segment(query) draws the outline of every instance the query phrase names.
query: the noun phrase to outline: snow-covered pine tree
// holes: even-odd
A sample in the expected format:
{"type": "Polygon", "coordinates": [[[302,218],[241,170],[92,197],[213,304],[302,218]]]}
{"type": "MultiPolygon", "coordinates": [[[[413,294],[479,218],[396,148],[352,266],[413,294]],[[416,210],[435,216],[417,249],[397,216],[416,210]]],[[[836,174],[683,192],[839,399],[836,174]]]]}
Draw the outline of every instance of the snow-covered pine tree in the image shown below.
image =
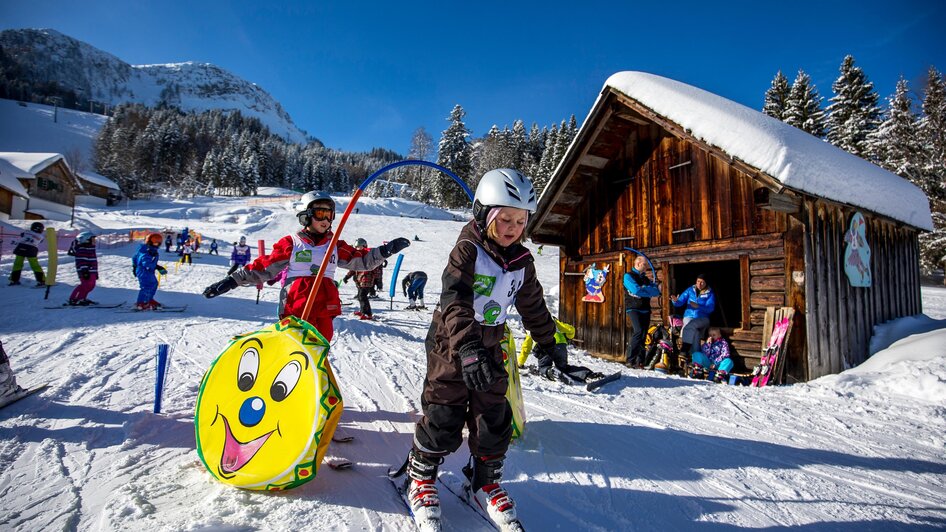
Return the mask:
{"type": "Polygon", "coordinates": [[[931,67],[928,72],[927,86],[922,105],[923,115],[919,122],[918,131],[921,142],[922,158],[922,172],[928,188],[935,192],[934,198],[946,200],[946,79],[937,71],[935,67],[931,67]]]}
{"type": "Polygon", "coordinates": [[[785,120],[785,115],[790,88],[789,87],[787,78],[779,70],[773,79],[770,88],[765,92],[762,112],[779,120],[785,120]]]}
{"type": "Polygon", "coordinates": [[[825,114],[821,106],[822,98],[811,81],[810,76],[800,69],[792,85],[785,103],[782,120],[791,125],[820,138],[825,136],[825,114]]]}
{"type": "Polygon", "coordinates": [[[854,65],[854,57],[849,55],[844,58],[840,68],[840,74],[832,86],[834,94],[828,107],[827,138],[829,142],[849,152],[864,158],[868,157],[868,135],[877,128],[880,122],[880,111],[877,94],[861,68],[854,65]]]}
{"type": "Polygon", "coordinates": [[[555,159],[556,155],[556,147],[558,143],[559,132],[557,126],[553,125],[546,136],[544,148],[538,169],[533,177],[533,183],[537,192],[541,194],[547,184],[552,171],[557,163],[555,159]]]}
{"type": "Polygon", "coordinates": [[[946,79],[932,66],[928,72],[927,85],[922,104],[923,113],[918,126],[918,136],[920,140],[922,180],[930,191],[930,202],[933,218],[934,232],[921,234],[919,238],[921,261],[921,268],[926,272],[942,268],[946,265],[946,79]]]}
{"type": "Polygon", "coordinates": [[[528,153],[528,141],[526,129],[522,120],[516,119],[510,137],[510,147],[512,151],[512,167],[523,172],[527,172],[529,154],[528,153]]]}
{"type": "Polygon", "coordinates": [[[888,105],[882,123],[869,137],[871,159],[886,169],[908,179],[920,187],[932,198],[938,195],[923,181],[920,143],[918,137],[918,120],[912,108],[913,103],[910,97],[907,81],[901,76],[896,86],[895,92],[888,100],[888,105]]]}
{"type": "MultiPolygon", "coordinates": [[[[470,132],[463,121],[466,113],[458,103],[452,110],[448,119],[450,125],[443,132],[438,148],[438,164],[451,170],[468,184],[472,190],[476,185],[472,164],[472,147],[469,140],[470,132]]],[[[433,199],[438,205],[450,208],[468,205],[469,201],[462,189],[456,184],[443,179],[438,179],[433,191],[433,199]]]]}

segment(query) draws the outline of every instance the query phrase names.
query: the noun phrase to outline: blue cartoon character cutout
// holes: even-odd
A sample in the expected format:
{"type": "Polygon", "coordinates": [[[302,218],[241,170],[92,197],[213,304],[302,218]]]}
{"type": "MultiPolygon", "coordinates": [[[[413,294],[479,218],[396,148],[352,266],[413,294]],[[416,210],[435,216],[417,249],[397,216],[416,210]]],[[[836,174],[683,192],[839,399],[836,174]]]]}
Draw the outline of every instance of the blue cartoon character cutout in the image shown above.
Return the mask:
{"type": "Polygon", "coordinates": [[[596,264],[594,262],[584,270],[584,282],[586,290],[586,294],[581,301],[590,302],[603,303],[605,299],[602,289],[606,281],[610,266],[606,265],[603,269],[595,269],[596,264]]]}

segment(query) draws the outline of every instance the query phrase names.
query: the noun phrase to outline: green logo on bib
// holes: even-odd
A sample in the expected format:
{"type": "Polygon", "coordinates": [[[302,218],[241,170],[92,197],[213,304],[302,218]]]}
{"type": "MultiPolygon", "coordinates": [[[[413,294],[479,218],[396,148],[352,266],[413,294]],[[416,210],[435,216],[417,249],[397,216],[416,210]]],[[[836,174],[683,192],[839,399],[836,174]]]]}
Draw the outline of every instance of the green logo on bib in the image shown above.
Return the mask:
{"type": "Polygon", "coordinates": [[[493,325],[499,317],[503,308],[496,302],[491,300],[485,304],[483,312],[484,320],[487,325],[493,325]]]}
{"type": "Polygon", "coordinates": [[[296,262],[312,262],[312,254],[311,250],[306,249],[306,250],[297,251],[295,254],[295,258],[296,262]]]}
{"type": "Polygon", "coordinates": [[[496,277],[478,274],[474,274],[474,280],[472,288],[475,293],[485,296],[490,296],[495,285],[496,281],[496,277]]]}

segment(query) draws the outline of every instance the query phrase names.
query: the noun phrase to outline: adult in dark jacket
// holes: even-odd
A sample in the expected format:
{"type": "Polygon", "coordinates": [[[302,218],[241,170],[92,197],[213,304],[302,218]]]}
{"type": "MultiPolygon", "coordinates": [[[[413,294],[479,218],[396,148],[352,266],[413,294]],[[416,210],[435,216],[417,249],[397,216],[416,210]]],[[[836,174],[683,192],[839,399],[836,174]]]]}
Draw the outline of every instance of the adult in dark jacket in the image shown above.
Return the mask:
{"type": "Polygon", "coordinates": [[[637,255],[634,260],[632,269],[624,274],[623,285],[625,289],[625,312],[631,322],[633,330],[626,352],[626,365],[633,367],[642,367],[644,362],[644,339],[650,323],[651,313],[651,298],[660,296],[660,290],[656,283],[645,275],[646,258],[642,255],[637,255]]]}
{"type": "Polygon", "coordinates": [[[530,180],[516,170],[500,169],[486,173],[478,185],[474,202],[474,219],[462,229],[443,273],[441,298],[426,338],[427,370],[421,402],[424,415],[416,426],[413,446],[404,467],[408,476],[406,488],[415,521],[440,521],[439,499],[436,485],[437,471],[445,456],[461,447],[464,424],[468,430],[472,473],[471,486],[475,501],[499,528],[517,519],[514,503],[508,493],[499,484],[506,452],[512,435],[512,412],[505,397],[509,378],[503,366],[501,343],[508,306],[515,305],[525,328],[531,332],[543,352],[552,352],[555,360],[567,359],[565,345],[555,344],[556,325],[547,307],[530,252],[522,244],[528,215],[536,209],[536,195],[530,180]]]}

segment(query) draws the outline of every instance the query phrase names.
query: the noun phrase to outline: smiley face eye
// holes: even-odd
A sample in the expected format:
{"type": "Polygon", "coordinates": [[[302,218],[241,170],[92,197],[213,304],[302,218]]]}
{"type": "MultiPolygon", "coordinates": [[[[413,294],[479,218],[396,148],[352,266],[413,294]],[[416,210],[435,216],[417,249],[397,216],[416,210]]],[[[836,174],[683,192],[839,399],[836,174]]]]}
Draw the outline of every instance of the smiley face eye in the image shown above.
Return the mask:
{"type": "Polygon", "coordinates": [[[279,402],[285,399],[292,391],[298,382],[302,369],[301,364],[297,361],[289,361],[280,371],[276,377],[271,387],[270,394],[273,400],[279,402]]]}
{"type": "Polygon", "coordinates": [[[248,348],[241,357],[238,369],[238,380],[237,384],[239,389],[244,392],[249,391],[255,383],[259,366],[259,355],[256,348],[248,348]]]}

